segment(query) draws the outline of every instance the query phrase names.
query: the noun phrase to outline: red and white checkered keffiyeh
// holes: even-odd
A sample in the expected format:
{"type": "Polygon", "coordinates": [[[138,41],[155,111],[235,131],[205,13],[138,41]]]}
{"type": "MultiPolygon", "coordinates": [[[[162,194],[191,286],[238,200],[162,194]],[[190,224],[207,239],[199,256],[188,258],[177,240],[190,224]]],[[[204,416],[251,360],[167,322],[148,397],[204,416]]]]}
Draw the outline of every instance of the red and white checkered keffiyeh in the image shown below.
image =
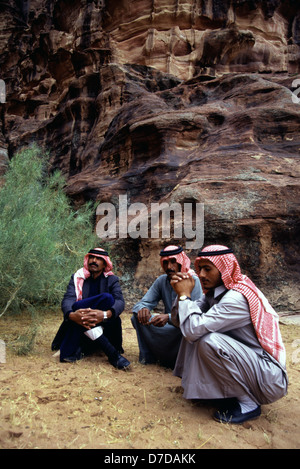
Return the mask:
{"type": "MultiPolygon", "coordinates": [[[[266,298],[263,294],[247,276],[242,274],[240,268],[239,264],[233,253],[228,254],[197,257],[195,261],[195,266],[196,272],[199,272],[198,264],[200,259],[207,259],[215,265],[220,272],[224,284],[227,289],[233,289],[243,294],[247,299],[249,306],[251,319],[258,339],[262,347],[269,353],[283,366],[285,366],[286,354],[279,327],[279,319],[277,314],[271,306],[266,298]]],[[[219,251],[229,249],[225,246],[217,245],[212,245],[203,249],[202,252],[219,251]]]]}
{"type": "Polygon", "coordinates": [[[104,276],[114,275],[112,271],[113,266],[111,261],[108,255],[101,254],[103,253],[108,254],[101,248],[93,248],[93,253],[89,253],[85,255],[84,260],[84,267],[78,270],[74,275],[74,281],[76,296],[78,301],[82,299],[82,289],[84,281],[90,276],[90,271],[89,273],[88,266],[89,256],[92,255],[101,258],[106,262],[106,266],[104,270],[104,276]],[[99,254],[95,252],[96,250],[99,254]]]}
{"type": "Polygon", "coordinates": [[[161,261],[161,265],[163,268],[163,261],[171,258],[175,258],[177,263],[181,265],[181,272],[186,273],[195,274],[195,273],[190,267],[191,262],[187,255],[186,255],[184,251],[183,251],[178,254],[168,256],[167,253],[169,251],[173,251],[178,249],[178,246],[175,246],[171,245],[164,248],[163,252],[166,252],[166,256],[161,256],[160,263],[161,261]]]}

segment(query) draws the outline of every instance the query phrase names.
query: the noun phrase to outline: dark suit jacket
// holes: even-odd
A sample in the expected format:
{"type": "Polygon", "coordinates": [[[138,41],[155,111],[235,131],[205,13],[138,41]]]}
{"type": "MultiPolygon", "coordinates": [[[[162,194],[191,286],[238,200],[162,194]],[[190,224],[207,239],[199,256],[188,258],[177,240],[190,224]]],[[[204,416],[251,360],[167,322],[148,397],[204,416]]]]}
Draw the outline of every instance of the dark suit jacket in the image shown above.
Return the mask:
{"type": "MultiPolygon", "coordinates": [[[[114,275],[112,275],[105,277],[102,273],[98,279],[99,283],[99,287],[97,292],[90,293],[92,279],[90,277],[85,280],[83,284],[82,293],[82,298],[84,299],[96,294],[105,293],[110,293],[115,300],[115,302],[111,309],[114,315],[114,317],[118,317],[123,311],[125,307],[125,303],[121,289],[118,277],[114,275]]],[[[77,301],[74,282],[74,275],[72,275],[65,294],[63,298],[61,306],[64,315],[64,319],[68,319],[69,313],[72,312],[72,305],[77,301]]]]}
{"type": "MultiPolygon", "coordinates": [[[[113,317],[105,324],[105,330],[104,335],[106,335],[114,346],[122,353],[123,352],[122,343],[122,334],[121,321],[119,317],[125,307],[125,303],[120,286],[118,277],[114,275],[106,277],[102,274],[101,274],[96,285],[92,285],[93,281],[90,277],[84,281],[82,292],[83,299],[88,298],[96,294],[105,293],[110,293],[113,297],[116,300],[111,309],[113,313],[113,317]]],[[[72,305],[77,301],[74,280],[74,275],[72,275],[65,294],[62,301],[62,310],[64,315],[64,319],[52,343],[51,350],[58,350],[66,334],[70,324],[73,322],[68,320],[69,315],[72,310],[72,305]]]]}

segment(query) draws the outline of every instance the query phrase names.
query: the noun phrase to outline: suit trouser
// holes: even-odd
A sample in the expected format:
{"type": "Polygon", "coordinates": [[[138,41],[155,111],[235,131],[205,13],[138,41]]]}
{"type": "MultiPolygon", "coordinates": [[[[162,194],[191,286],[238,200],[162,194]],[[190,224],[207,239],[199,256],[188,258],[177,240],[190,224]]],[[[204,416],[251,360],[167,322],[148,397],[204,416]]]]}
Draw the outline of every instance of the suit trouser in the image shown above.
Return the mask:
{"type": "MultiPolygon", "coordinates": [[[[88,355],[101,348],[100,341],[93,341],[85,336],[86,328],[68,319],[64,327],[64,336],[60,344],[60,360],[64,362],[64,359],[72,357],[78,360],[84,355],[88,355]]],[[[117,317],[108,319],[106,323],[99,323],[103,328],[103,335],[107,338],[109,342],[117,351],[121,353],[123,352],[122,343],[122,332],[121,319],[117,317]]],[[[111,308],[115,301],[111,294],[107,293],[102,293],[102,294],[89,298],[78,301],[72,307],[73,311],[83,308],[90,308],[94,309],[107,310],[111,308]]]]}

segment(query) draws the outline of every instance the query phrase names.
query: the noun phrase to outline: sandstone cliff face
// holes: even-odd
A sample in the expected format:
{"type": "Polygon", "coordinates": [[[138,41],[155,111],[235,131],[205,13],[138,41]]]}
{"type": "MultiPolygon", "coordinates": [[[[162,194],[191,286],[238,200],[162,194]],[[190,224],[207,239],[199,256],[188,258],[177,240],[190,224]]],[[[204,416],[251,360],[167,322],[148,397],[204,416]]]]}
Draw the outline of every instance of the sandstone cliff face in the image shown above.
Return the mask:
{"type": "MultiPolygon", "coordinates": [[[[0,171],[4,172],[7,159],[21,146],[34,142],[50,150],[52,167],[61,169],[68,178],[67,192],[77,204],[89,199],[112,203],[117,207],[119,194],[127,194],[128,204],[139,202],[149,208],[155,202],[205,204],[205,243],[222,243],[234,247],[243,268],[271,298],[278,309],[295,309],[299,307],[299,183],[300,105],[297,99],[295,80],[300,77],[300,15],[297,1],[230,0],[223,2],[215,0],[94,0],[32,0],[15,2],[8,0],[1,3],[0,76],[6,83],[7,94],[6,103],[1,105],[0,140],[0,171]]],[[[112,243],[123,279],[144,287],[159,273],[158,251],[170,240],[127,238],[112,243]]],[[[187,243],[185,238],[171,242],[187,243]]],[[[197,251],[191,251],[192,259],[197,251]]]]}

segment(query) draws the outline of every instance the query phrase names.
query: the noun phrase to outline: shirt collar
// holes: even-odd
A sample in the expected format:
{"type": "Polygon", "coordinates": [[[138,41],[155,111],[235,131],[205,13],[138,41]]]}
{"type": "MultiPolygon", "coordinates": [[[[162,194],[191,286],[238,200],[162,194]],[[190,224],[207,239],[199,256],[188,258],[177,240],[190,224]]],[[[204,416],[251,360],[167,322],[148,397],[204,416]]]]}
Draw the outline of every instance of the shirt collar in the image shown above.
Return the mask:
{"type": "Polygon", "coordinates": [[[217,287],[214,290],[214,298],[216,298],[225,291],[226,291],[226,287],[223,285],[221,285],[217,287]]]}

